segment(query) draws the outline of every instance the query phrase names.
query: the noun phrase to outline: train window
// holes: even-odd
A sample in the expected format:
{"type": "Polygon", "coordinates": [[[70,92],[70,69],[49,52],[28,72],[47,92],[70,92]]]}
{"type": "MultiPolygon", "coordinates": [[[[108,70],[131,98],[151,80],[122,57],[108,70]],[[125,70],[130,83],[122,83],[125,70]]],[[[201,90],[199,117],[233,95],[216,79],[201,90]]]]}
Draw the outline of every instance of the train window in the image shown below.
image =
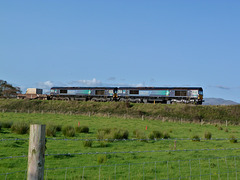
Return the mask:
{"type": "Polygon", "coordinates": [[[175,96],[187,96],[187,91],[175,91],[175,96]]]}
{"type": "Polygon", "coordinates": [[[67,93],[67,90],[60,90],[60,93],[65,94],[67,93]]]}
{"type": "Polygon", "coordinates": [[[117,93],[123,93],[123,91],[122,90],[118,90],[117,93]]]}
{"type": "Polygon", "coordinates": [[[95,90],[95,95],[104,95],[105,94],[105,90],[95,90]]]}
{"type": "Polygon", "coordinates": [[[113,91],[114,90],[109,90],[109,94],[110,92],[112,95],[113,91]]]}
{"type": "Polygon", "coordinates": [[[130,90],[130,94],[139,94],[139,90],[130,90]]]}
{"type": "Polygon", "coordinates": [[[203,95],[203,91],[199,91],[199,95],[203,95]]]}

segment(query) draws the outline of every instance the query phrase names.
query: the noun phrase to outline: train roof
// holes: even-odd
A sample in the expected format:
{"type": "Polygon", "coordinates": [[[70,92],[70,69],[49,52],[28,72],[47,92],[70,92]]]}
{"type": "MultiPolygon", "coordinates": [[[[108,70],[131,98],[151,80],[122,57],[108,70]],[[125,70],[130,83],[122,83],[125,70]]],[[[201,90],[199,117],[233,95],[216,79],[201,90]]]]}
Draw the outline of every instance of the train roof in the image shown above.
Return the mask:
{"type": "Polygon", "coordinates": [[[186,90],[202,90],[202,87],[53,87],[50,89],[70,89],[68,90],[73,89],[71,90],[77,89],[75,90],[80,89],[112,89],[116,88],[121,89],[136,89],[145,90],[164,89],[171,89],[186,90]]]}

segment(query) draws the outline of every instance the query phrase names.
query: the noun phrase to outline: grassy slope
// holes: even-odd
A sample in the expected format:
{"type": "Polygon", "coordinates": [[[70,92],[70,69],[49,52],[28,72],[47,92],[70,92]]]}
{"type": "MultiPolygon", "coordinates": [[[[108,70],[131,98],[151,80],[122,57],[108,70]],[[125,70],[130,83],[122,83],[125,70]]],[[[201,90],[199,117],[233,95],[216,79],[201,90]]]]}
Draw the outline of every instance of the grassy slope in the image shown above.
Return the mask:
{"type": "Polygon", "coordinates": [[[106,114],[111,113],[112,115],[124,117],[124,114],[129,117],[133,117],[138,118],[142,116],[154,119],[158,119],[164,117],[178,119],[183,119],[189,121],[198,121],[203,120],[206,122],[220,122],[225,123],[226,120],[233,124],[239,124],[240,120],[240,105],[228,106],[204,106],[182,105],[177,104],[172,105],[154,104],[131,104],[116,102],[106,102],[102,103],[98,102],[59,101],[55,101],[23,100],[6,100],[0,99],[0,110],[3,109],[14,112],[16,110],[24,112],[31,111],[36,111],[41,112],[42,110],[48,112],[52,111],[56,112],[67,113],[69,112],[87,114],[88,112],[95,113],[106,114]]]}
{"type": "MultiPolygon", "coordinates": [[[[129,130],[129,138],[134,138],[133,132],[136,128],[141,131],[147,136],[151,131],[156,130],[168,132],[172,138],[190,138],[194,135],[199,135],[202,139],[206,131],[212,132],[214,138],[228,138],[232,135],[240,137],[238,126],[229,126],[227,132],[218,128],[213,125],[205,124],[201,127],[200,124],[164,122],[157,120],[144,120],[136,118],[129,119],[112,117],[87,116],[79,115],[49,114],[44,114],[38,113],[34,114],[22,113],[0,113],[0,121],[23,121],[31,123],[50,123],[58,125],[68,125],[77,126],[78,122],[82,125],[87,125],[90,129],[90,134],[77,134],[75,138],[88,139],[96,139],[97,129],[107,127],[113,128],[116,127],[129,130]]],[[[202,158],[209,158],[218,157],[239,155],[240,150],[228,150],[226,151],[207,151],[153,152],[124,154],[92,155],[56,156],[46,156],[45,168],[77,167],[86,166],[99,165],[98,160],[99,156],[107,159],[102,165],[110,164],[135,163],[178,160],[202,158]]],[[[154,141],[144,142],[134,141],[107,143],[107,147],[101,147],[99,142],[94,142],[92,148],[84,148],[82,141],[58,141],[48,140],[46,154],[67,153],[102,152],[140,151],[159,150],[172,150],[174,146],[174,141],[154,141]]],[[[27,108],[19,105],[21,103],[35,103],[28,107],[34,110],[45,107],[45,109],[55,107],[64,109],[69,109],[74,108],[78,111],[81,106],[89,106],[99,112],[109,112],[109,109],[113,111],[116,107],[121,108],[122,105],[126,110],[136,112],[140,110],[148,115],[151,108],[151,114],[157,113],[157,108],[175,108],[179,113],[181,108],[204,108],[206,107],[179,106],[151,105],[145,106],[141,104],[135,104],[130,108],[126,108],[125,104],[109,103],[105,104],[101,103],[58,102],[40,101],[14,101],[9,104],[17,103],[18,107],[27,108]],[[108,104],[112,108],[105,109],[108,104]],[[77,107],[72,107],[74,103],[77,107]]],[[[239,143],[233,144],[228,141],[210,141],[192,142],[191,140],[183,141],[176,141],[177,150],[190,149],[198,149],[235,148],[239,148],[239,143]]],[[[0,157],[16,156],[21,155],[27,155],[28,147],[28,141],[1,141],[0,157]]],[[[0,160],[0,173],[17,171],[26,169],[27,165],[27,158],[15,158],[13,159],[0,160]]],[[[142,178],[142,165],[131,165],[131,177],[134,179],[142,178]]],[[[27,138],[29,135],[19,135],[10,133],[9,129],[2,128],[0,135],[3,138],[27,138]]],[[[57,179],[57,177],[64,177],[66,170],[59,170],[49,171],[48,175],[48,179],[57,179]]],[[[98,177],[99,168],[86,168],[84,173],[86,177],[98,177]]],[[[73,169],[68,171],[73,179],[81,179],[83,168],[80,170],[73,169]]],[[[129,166],[117,167],[119,177],[128,176],[129,166]]],[[[114,167],[108,167],[102,168],[102,176],[105,172],[110,178],[114,178],[114,167]]],[[[189,175],[189,161],[181,162],[182,175],[189,175]]],[[[176,174],[178,171],[178,164],[173,162],[168,173],[176,174]]],[[[146,173],[146,178],[148,170],[150,179],[154,173],[154,165],[149,166],[145,165],[146,173]]],[[[212,171],[218,171],[217,160],[212,162],[212,171]]],[[[162,171],[157,175],[167,171],[166,164],[162,163],[161,167],[162,171]]],[[[205,166],[209,170],[208,163],[202,160],[202,174],[205,166]]],[[[58,133],[56,138],[64,138],[62,133],[58,133]]],[[[193,161],[190,167],[200,165],[193,161]]],[[[227,169],[222,164],[219,169],[227,169]]],[[[5,107],[10,106],[6,104],[10,102],[5,101],[5,107]]],[[[124,110],[119,109],[115,112],[120,112],[124,110]]],[[[215,107],[216,109],[222,107],[215,107]]]]}

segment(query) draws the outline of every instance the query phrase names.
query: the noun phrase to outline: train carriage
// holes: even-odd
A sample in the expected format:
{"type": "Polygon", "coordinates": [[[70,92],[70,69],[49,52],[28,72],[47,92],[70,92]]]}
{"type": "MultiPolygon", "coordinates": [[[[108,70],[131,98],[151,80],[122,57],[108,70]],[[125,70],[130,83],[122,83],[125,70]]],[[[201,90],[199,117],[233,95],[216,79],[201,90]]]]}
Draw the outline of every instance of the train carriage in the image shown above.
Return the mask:
{"type": "Polygon", "coordinates": [[[81,100],[88,101],[86,100],[99,101],[126,101],[140,103],[169,103],[167,104],[176,103],[183,103],[202,104],[203,100],[203,89],[200,87],[52,87],[50,95],[51,99],[72,100],[81,100]]]}

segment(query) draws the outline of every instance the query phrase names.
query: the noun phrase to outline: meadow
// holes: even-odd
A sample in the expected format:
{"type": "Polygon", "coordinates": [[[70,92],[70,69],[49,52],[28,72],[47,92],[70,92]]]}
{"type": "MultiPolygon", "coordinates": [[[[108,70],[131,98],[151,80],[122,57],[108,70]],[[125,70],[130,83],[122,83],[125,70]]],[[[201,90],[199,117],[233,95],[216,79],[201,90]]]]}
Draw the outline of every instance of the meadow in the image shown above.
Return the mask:
{"type": "MultiPolygon", "coordinates": [[[[26,113],[0,112],[0,124],[8,123],[23,122],[30,124],[45,124],[48,126],[56,126],[61,127],[62,131],[57,131],[54,137],[47,136],[45,163],[45,179],[143,179],[196,179],[223,178],[237,178],[240,166],[239,147],[239,142],[234,143],[230,142],[230,137],[238,138],[240,134],[238,126],[221,124],[199,123],[194,123],[178,121],[172,122],[166,118],[162,119],[132,118],[110,116],[62,114],[52,113],[26,113]],[[99,141],[99,132],[106,129],[117,129],[123,131],[128,132],[128,139],[122,140],[115,140],[110,136],[104,137],[99,141]],[[63,135],[63,129],[67,126],[71,126],[75,128],[79,126],[86,126],[90,129],[88,133],[82,133],[76,132],[74,137],[67,137],[63,135]],[[155,139],[150,136],[155,131],[167,136],[155,139]],[[208,141],[205,134],[210,132],[211,137],[208,141]],[[91,145],[86,146],[86,142],[91,141],[91,145]],[[137,136],[137,132],[142,136],[137,136]]],[[[28,145],[28,134],[21,134],[13,133],[10,128],[2,127],[0,133],[0,179],[26,179],[28,145]]]]}

